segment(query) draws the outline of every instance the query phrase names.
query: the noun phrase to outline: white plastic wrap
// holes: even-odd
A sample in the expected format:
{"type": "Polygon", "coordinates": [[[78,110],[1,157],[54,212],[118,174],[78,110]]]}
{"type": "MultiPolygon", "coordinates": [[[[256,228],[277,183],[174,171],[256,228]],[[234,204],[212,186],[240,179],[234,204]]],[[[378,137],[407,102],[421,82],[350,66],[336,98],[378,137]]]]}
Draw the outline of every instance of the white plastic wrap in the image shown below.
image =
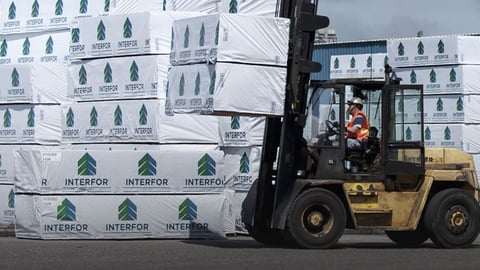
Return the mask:
{"type": "Polygon", "coordinates": [[[57,145],[61,143],[61,112],[60,105],[28,105],[12,104],[10,105],[0,105],[0,114],[3,118],[3,124],[0,128],[0,140],[4,143],[13,143],[17,144],[34,143],[52,145],[57,145]]]}
{"type": "Polygon", "coordinates": [[[0,225],[13,225],[15,222],[15,189],[14,184],[10,184],[0,183],[0,225]]]}
{"type": "Polygon", "coordinates": [[[103,58],[92,60],[86,60],[74,62],[69,66],[68,79],[69,84],[68,91],[68,96],[70,100],[85,101],[91,101],[111,99],[116,99],[157,98],[161,99],[166,97],[167,77],[170,64],[168,55],[147,55],[145,56],[103,58]]]}
{"type": "Polygon", "coordinates": [[[346,55],[335,55],[331,56],[330,65],[330,79],[345,79],[352,78],[375,79],[384,79],[385,75],[384,72],[384,68],[385,64],[388,64],[388,59],[386,54],[378,53],[380,54],[368,54],[346,55]]]}
{"type": "Polygon", "coordinates": [[[183,148],[175,148],[159,150],[73,150],[60,149],[50,150],[20,149],[14,152],[16,177],[15,182],[17,193],[59,194],[81,193],[86,194],[119,194],[123,193],[148,194],[195,193],[219,193],[233,185],[225,179],[224,154],[221,150],[209,150],[197,149],[193,145],[189,151],[183,148]]]}
{"type": "Polygon", "coordinates": [[[195,12],[147,12],[94,17],[82,19],[71,24],[71,32],[72,35],[69,48],[72,59],[82,59],[96,57],[104,57],[126,55],[151,54],[169,54],[171,49],[172,29],[171,31],[173,21],[177,19],[194,16],[200,14],[195,12]]]}
{"type": "Polygon", "coordinates": [[[387,41],[387,52],[390,62],[393,67],[421,66],[440,65],[465,64],[480,64],[480,55],[477,53],[480,49],[480,37],[476,36],[470,36],[452,35],[450,36],[437,36],[410,38],[405,38],[391,39],[387,41]]]}
{"type": "Polygon", "coordinates": [[[259,146],[263,144],[263,140],[265,128],[265,117],[256,117],[234,116],[228,117],[220,117],[219,122],[220,140],[219,145],[231,147],[234,146],[238,147],[259,146]]]}
{"type": "MultiPolygon", "coordinates": [[[[275,0],[264,0],[260,1],[256,0],[220,0],[220,12],[229,13],[235,13],[251,15],[269,16],[272,17],[277,16],[278,10],[277,5],[279,1],[275,0]]],[[[190,1],[188,0],[182,0],[185,1],[190,1]]]]}
{"type": "Polygon", "coordinates": [[[14,151],[20,148],[22,146],[12,145],[0,145],[0,184],[13,184],[15,179],[14,156],[14,151]]]}
{"type": "Polygon", "coordinates": [[[218,62],[231,62],[283,66],[287,66],[288,54],[288,44],[290,23],[289,19],[272,17],[240,15],[239,14],[217,13],[175,20],[173,24],[173,43],[170,62],[175,65],[194,63],[200,63],[208,61],[212,63],[218,62]]]}
{"type": "Polygon", "coordinates": [[[21,64],[44,63],[49,63],[53,62],[62,63],[67,63],[69,59],[68,42],[69,44],[70,35],[68,31],[52,31],[48,32],[32,33],[10,35],[3,36],[0,42],[0,51],[2,56],[0,58],[0,65],[7,64],[21,64]]]}
{"type": "Polygon", "coordinates": [[[254,147],[221,147],[225,154],[225,171],[227,182],[233,182],[233,190],[238,191],[249,191],[253,182],[258,178],[260,170],[260,164],[262,149],[259,145],[254,147]]]}
{"type": "Polygon", "coordinates": [[[167,110],[176,113],[197,113],[233,115],[238,114],[248,114],[254,116],[281,116],[284,112],[284,105],[286,78],[286,68],[280,67],[249,65],[218,62],[214,65],[202,64],[174,66],[170,69],[168,77],[169,82],[167,110]]]}
{"type": "Polygon", "coordinates": [[[183,143],[219,143],[218,120],[214,117],[194,115],[178,115],[170,116],[164,114],[164,100],[148,99],[142,100],[123,100],[98,102],[68,103],[62,104],[62,137],[64,143],[93,143],[103,142],[107,143],[118,142],[183,143]]]}
{"type": "Polygon", "coordinates": [[[480,94],[480,65],[452,65],[450,66],[436,66],[404,68],[396,68],[394,71],[396,77],[401,78],[403,84],[424,84],[424,94],[428,95],[451,94],[480,94]]]}
{"type": "Polygon", "coordinates": [[[57,104],[68,101],[66,93],[67,89],[67,69],[64,64],[56,63],[34,63],[36,64],[24,65],[19,64],[15,65],[0,65],[0,103],[30,103],[57,104]]]}
{"type": "Polygon", "coordinates": [[[233,223],[232,198],[230,194],[223,194],[146,196],[138,195],[127,196],[117,195],[74,196],[76,195],[60,196],[18,195],[16,196],[19,207],[17,211],[16,236],[20,238],[59,239],[120,239],[143,238],[222,238],[226,236],[226,232],[231,229],[233,223]]]}

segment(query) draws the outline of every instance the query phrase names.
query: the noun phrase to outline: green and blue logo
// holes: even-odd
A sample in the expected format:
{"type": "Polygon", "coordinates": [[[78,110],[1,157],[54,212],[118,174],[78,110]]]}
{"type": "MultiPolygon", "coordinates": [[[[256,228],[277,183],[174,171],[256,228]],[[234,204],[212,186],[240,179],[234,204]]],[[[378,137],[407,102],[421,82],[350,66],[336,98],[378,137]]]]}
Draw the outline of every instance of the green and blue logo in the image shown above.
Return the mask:
{"type": "Polygon", "coordinates": [[[14,67],[11,74],[11,83],[12,87],[19,87],[20,83],[20,77],[18,72],[16,68],[14,67]]]}
{"type": "Polygon", "coordinates": [[[31,107],[27,116],[27,127],[32,128],[35,126],[35,113],[33,107],[32,108],[31,107]]]}
{"type": "Polygon", "coordinates": [[[82,66],[80,67],[78,75],[79,75],[79,84],[82,85],[86,85],[88,81],[87,78],[87,71],[84,65],[82,63],[82,66]]]}
{"type": "Polygon", "coordinates": [[[133,61],[130,67],[130,81],[138,81],[139,79],[139,69],[135,61],[133,61]]]}
{"type": "Polygon", "coordinates": [[[67,199],[64,199],[61,204],[57,207],[57,220],[60,221],[75,221],[76,219],[76,208],[74,204],[67,199]]]}
{"type": "Polygon", "coordinates": [[[246,152],[245,151],[240,160],[240,173],[249,173],[250,171],[250,163],[249,158],[246,152]]]}
{"type": "Polygon", "coordinates": [[[437,102],[436,103],[436,110],[439,111],[443,111],[444,109],[444,103],[442,99],[443,98],[438,98],[437,102]]]}
{"type": "Polygon", "coordinates": [[[142,105],[139,112],[139,124],[142,125],[147,125],[148,121],[148,112],[146,107],[143,103],[142,105]]]}
{"type": "Polygon", "coordinates": [[[10,110],[9,111],[8,107],[4,113],[3,125],[6,129],[7,128],[11,127],[11,122],[12,122],[10,110]]]}
{"type": "Polygon", "coordinates": [[[93,127],[98,125],[98,114],[96,110],[95,106],[93,106],[90,112],[90,126],[92,126],[93,127]]]}
{"type": "Polygon", "coordinates": [[[418,55],[422,55],[425,53],[424,46],[424,45],[420,40],[417,46],[417,51],[418,55]]]}
{"type": "Polygon", "coordinates": [[[35,0],[32,5],[31,13],[31,17],[35,18],[39,16],[39,8],[40,8],[39,4],[37,0],[35,0]]]}
{"type": "Polygon", "coordinates": [[[73,127],[74,125],[74,115],[73,111],[71,107],[69,107],[69,108],[66,115],[66,126],[69,127],[73,127]]]}
{"type": "Polygon", "coordinates": [[[55,5],[55,10],[54,14],[57,16],[59,16],[63,14],[63,1],[61,0],[57,0],[57,1],[55,5]]]}
{"type": "Polygon", "coordinates": [[[238,13],[238,1],[236,0],[231,0],[229,4],[229,13],[238,13]]]}
{"type": "Polygon", "coordinates": [[[45,53],[48,54],[52,54],[53,52],[54,44],[53,40],[51,36],[49,36],[49,38],[47,40],[45,47],[45,53]]]}
{"type": "Polygon", "coordinates": [[[452,82],[456,82],[457,80],[456,76],[456,72],[454,68],[453,67],[450,71],[449,76],[449,81],[452,82]]]}
{"type": "Polygon", "coordinates": [[[444,139],[447,140],[451,140],[451,131],[449,127],[447,126],[444,130],[444,139]]]}
{"type": "Polygon", "coordinates": [[[102,20],[101,19],[97,27],[97,40],[102,41],[103,39],[104,41],[106,37],[105,35],[106,29],[104,24],[102,20]]]}
{"type": "Polygon", "coordinates": [[[132,36],[132,24],[128,17],[127,17],[124,23],[123,28],[123,37],[126,38],[131,38],[132,36]]]}
{"type": "Polygon", "coordinates": [[[417,83],[417,76],[414,70],[412,70],[410,74],[410,83],[414,84],[417,83]]]}
{"type": "Polygon", "coordinates": [[[445,53],[445,45],[443,41],[441,40],[440,39],[437,45],[437,51],[440,55],[441,54],[445,53]]]}
{"type": "Polygon", "coordinates": [[[88,0],[80,0],[80,4],[79,11],[80,14],[84,14],[88,12],[88,0]]]}
{"type": "Polygon", "coordinates": [[[113,77],[112,74],[112,69],[108,62],[107,63],[104,69],[104,82],[107,83],[111,83],[113,79],[111,78],[113,77]]]}
{"type": "Polygon", "coordinates": [[[119,105],[116,106],[114,113],[114,125],[117,126],[121,126],[123,123],[123,114],[121,109],[119,105]]]}
{"type": "Polygon", "coordinates": [[[232,116],[230,122],[230,128],[234,130],[240,129],[240,116],[232,116]]]}
{"type": "Polygon", "coordinates": [[[189,27],[187,24],[184,34],[184,48],[188,48],[189,46],[190,32],[189,27]]]}
{"type": "Polygon", "coordinates": [[[426,127],[424,134],[425,141],[426,139],[427,141],[432,139],[432,136],[431,131],[429,127],[426,127]]]}
{"type": "Polygon", "coordinates": [[[430,81],[432,83],[436,83],[437,81],[436,76],[436,72],[432,69],[429,75],[430,81]]]}
{"type": "Polygon", "coordinates": [[[197,219],[197,207],[195,203],[191,200],[188,198],[186,198],[180,205],[178,211],[179,209],[179,220],[193,221],[193,220],[197,219]]]}
{"type": "Polygon", "coordinates": [[[216,174],[216,163],[215,161],[210,155],[206,154],[205,155],[201,157],[197,164],[198,166],[198,175],[203,176],[212,176],[216,174]]]}
{"type": "Polygon", "coordinates": [[[71,42],[74,43],[78,43],[80,39],[80,29],[78,28],[72,28],[71,31],[71,42]]]}
{"type": "Polygon", "coordinates": [[[8,208],[14,208],[15,202],[15,195],[13,189],[11,189],[8,195],[8,208]]]}
{"type": "Polygon", "coordinates": [[[157,171],[157,163],[155,159],[149,154],[147,152],[138,162],[138,175],[145,176],[151,176],[156,175],[157,171]]]}
{"type": "Polygon", "coordinates": [[[339,69],[340,65],[340,60],[337,58],[335,58],[334,63],[334,69],[339,69]]]}
{"type": "Polygon", "coordinates": [[[403,56],[405,53],[405,48],[402,42],[400,42],[397,48],[397,53],[399,56],[403,56]]]}
{"type": "Polygon", "coordinates": [[[0,47],[0,56],[3,57],[7,56],[8,43],[7,43],[6,39],[4,39],[1,44],[0,47]]]}
{"type": "Polygon", "coordinates": [[[77,162],[78,166],[78,175],[87,176],[91,176],[96,174],[96,161],[89,153],[85,153],[77,162]]]}
{"type": "Polygon", "coordinates": [[[121,221],[133,221],[137,220],[137,206],[128,198],[126,198],[118,207],[118,219],[121,221]]]}
{"type": "Polygon", "coordinates": [[[30,53],[30,42],[28,37],[26,38],[25,39],[25,40],[23,44],[22,55],[29,55],[30,53]]]}
{"type": "Polygon", "coordinates": [[[8,14],[8,19],[10,20],[14,20],[16,17],[16,6],[14,2],[12,1],[9,7],[8,14]]]}
{"type": "Polygon", "coordinates": [[[352,69],[356,67],[356,61],[355,57],[352,57],[350,61],[350,68],[352,68],[352,69]]]}

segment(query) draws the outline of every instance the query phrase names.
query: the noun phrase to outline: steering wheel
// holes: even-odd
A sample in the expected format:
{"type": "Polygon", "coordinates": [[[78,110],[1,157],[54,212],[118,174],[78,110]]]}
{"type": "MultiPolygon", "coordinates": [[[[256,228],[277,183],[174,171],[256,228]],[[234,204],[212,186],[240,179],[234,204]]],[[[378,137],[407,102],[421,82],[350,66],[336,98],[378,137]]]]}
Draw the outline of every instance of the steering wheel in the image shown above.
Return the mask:
{"type": "Polygon", "coordinates": [[[339,123],[337,122],[333,122],[329,120],[325,120],[326,126],[328,130],[328,131],[336,135],[340,134],[339,133],[339,123]]]}

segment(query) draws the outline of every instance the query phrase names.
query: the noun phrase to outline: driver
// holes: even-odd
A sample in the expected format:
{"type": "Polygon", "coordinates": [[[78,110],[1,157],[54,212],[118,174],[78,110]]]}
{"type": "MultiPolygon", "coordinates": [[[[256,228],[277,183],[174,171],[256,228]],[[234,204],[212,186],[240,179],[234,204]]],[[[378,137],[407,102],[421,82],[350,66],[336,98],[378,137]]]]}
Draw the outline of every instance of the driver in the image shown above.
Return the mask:
{"type": "Polygon", "coordinates": [[[358,97],[353,97],[348,103],[349,106],[348,111],[351,116],[352,116],[350,120],[347,124],[345,133],[347,149],[357,149],[361,148],[361,141],[367,138],[369,134],[369,128],[370,124],[368,119],[362,110],[363,108],[363,104],[362,99],[358,97]]]}

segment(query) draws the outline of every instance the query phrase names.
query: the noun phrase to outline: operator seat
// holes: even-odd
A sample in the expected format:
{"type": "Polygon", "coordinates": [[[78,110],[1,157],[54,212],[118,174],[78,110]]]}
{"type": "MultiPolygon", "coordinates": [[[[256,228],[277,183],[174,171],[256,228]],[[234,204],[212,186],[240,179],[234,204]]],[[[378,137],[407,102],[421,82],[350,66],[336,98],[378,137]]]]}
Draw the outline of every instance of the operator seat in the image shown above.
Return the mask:
{"type": "Polygon", "coordinates": [[[373,164],[376,158],[380,151],[380,141],[378,137],[378,129],[375,127],[369,127],[369,136],[365,139],[361,141],[361,148],[357,149],[346,149],[346,159],[353,163],[352,166],[356,166],[361,171],[365,171],[369,170],[373,168],[373,164]]]}

